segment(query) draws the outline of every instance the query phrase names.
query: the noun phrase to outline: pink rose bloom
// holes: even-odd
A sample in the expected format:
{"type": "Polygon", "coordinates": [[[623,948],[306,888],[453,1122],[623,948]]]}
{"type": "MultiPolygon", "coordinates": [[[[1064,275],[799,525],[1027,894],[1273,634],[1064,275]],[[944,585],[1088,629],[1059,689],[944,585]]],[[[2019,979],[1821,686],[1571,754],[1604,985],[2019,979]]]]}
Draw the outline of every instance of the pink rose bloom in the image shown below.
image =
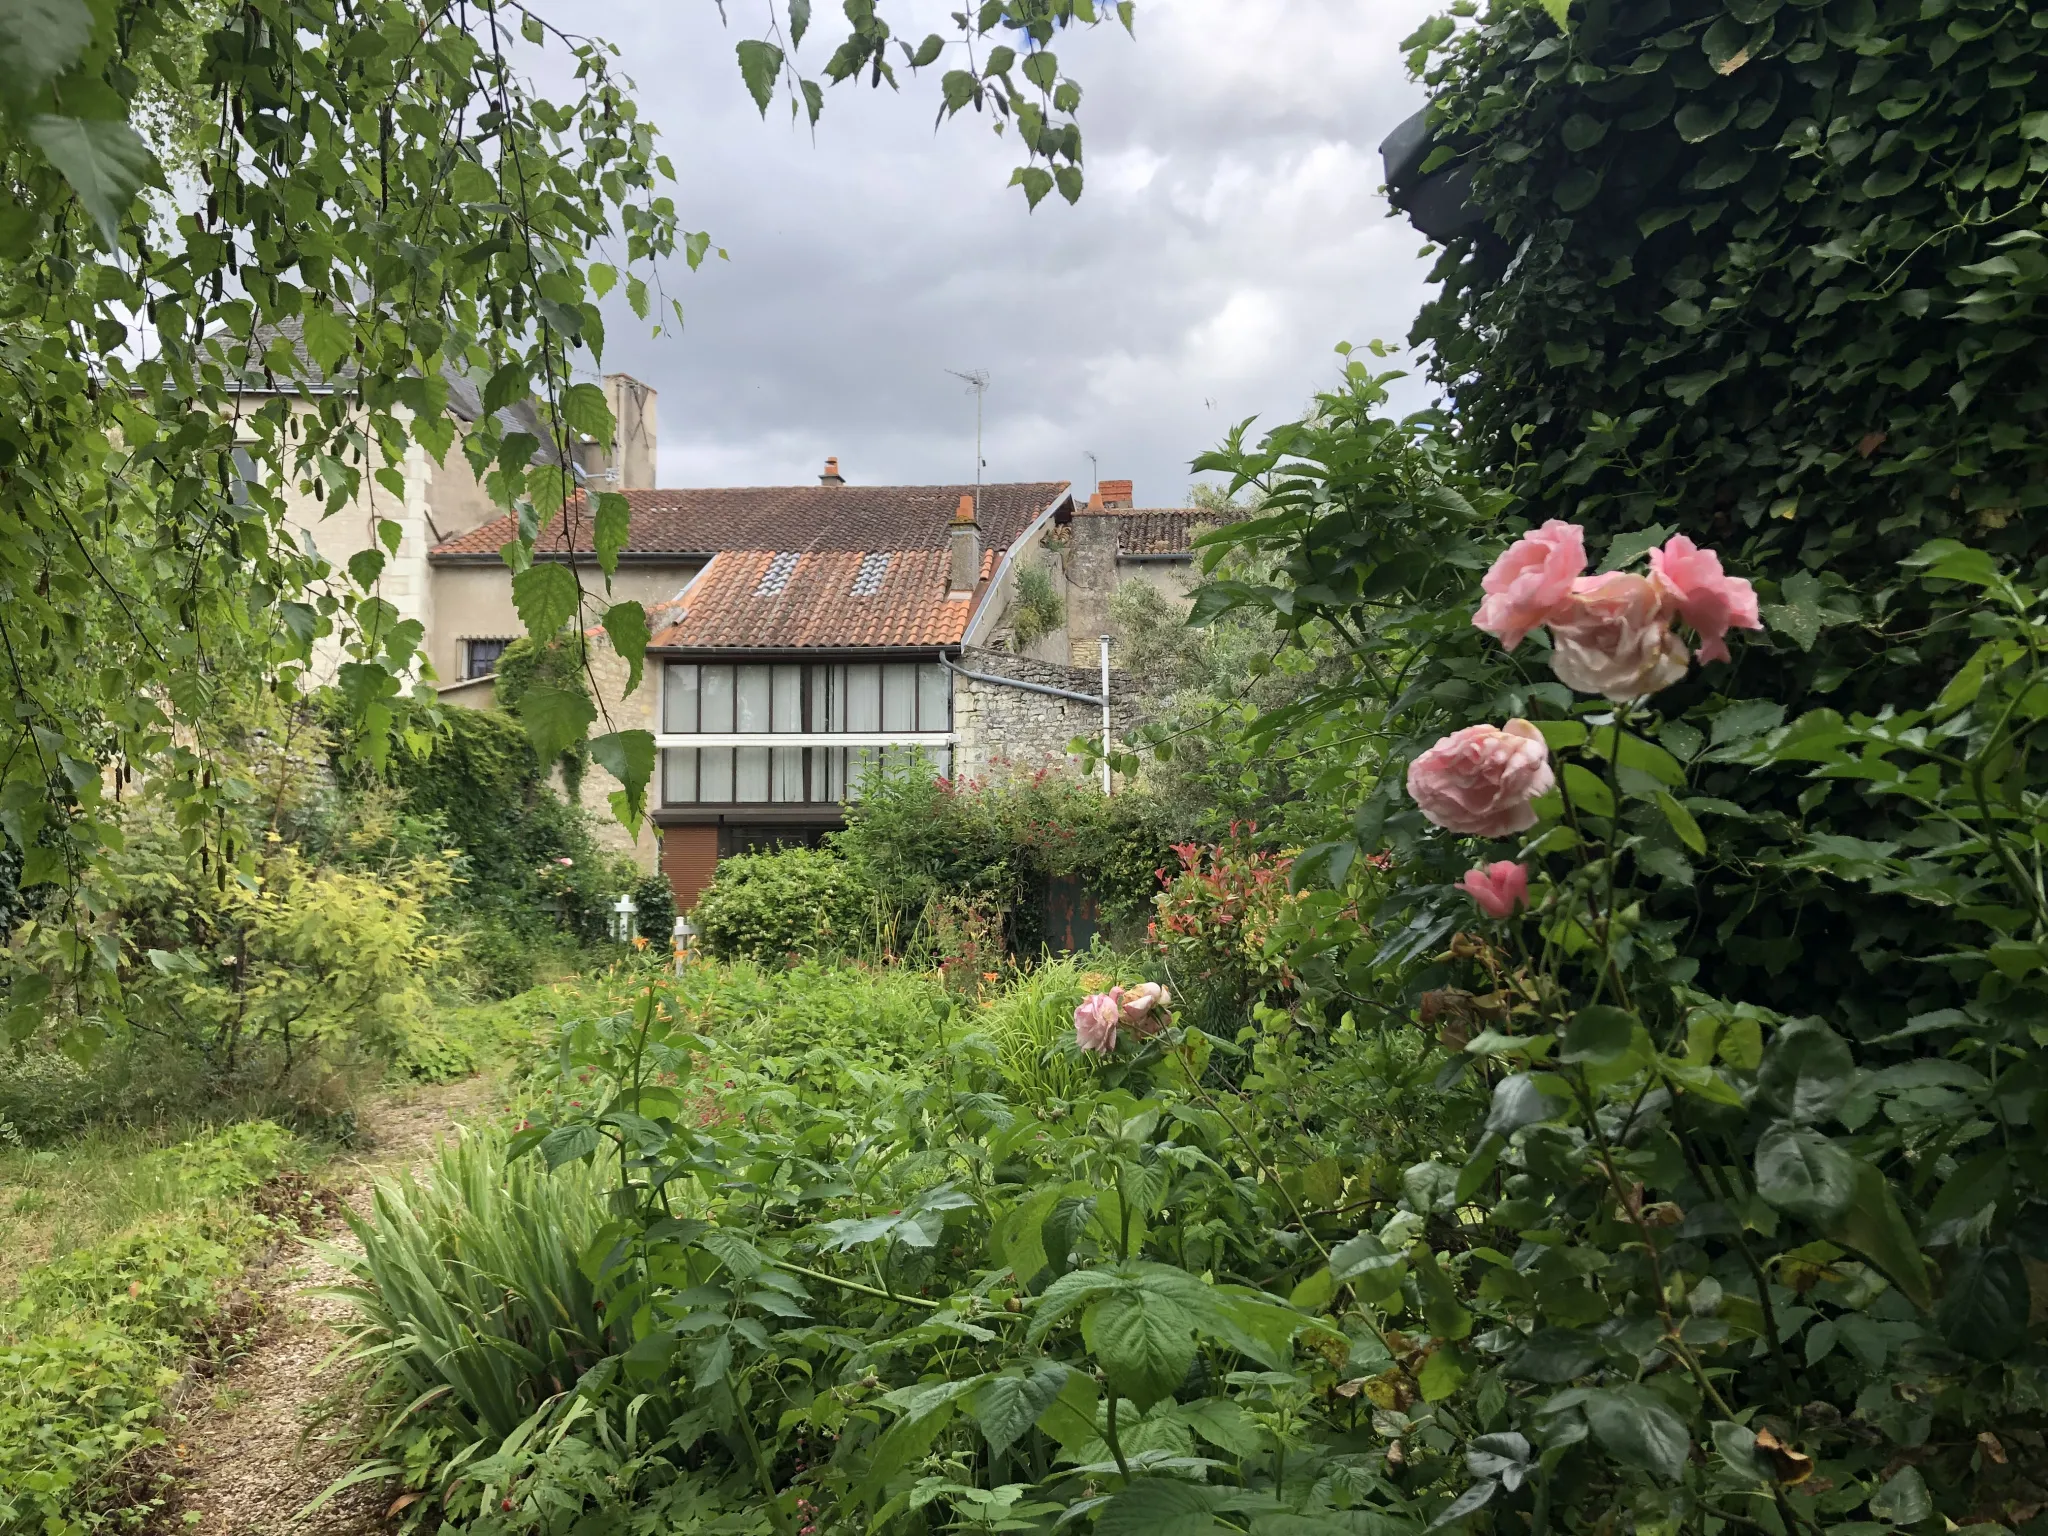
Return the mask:
{"type": "Polygon", "coordinates": [[[1680,534],[1650,553],[1651,579],[1668,608],[1678,614],[1701,638],[1696,657],[1703,663],[1730,659],[1724,636],[1730,628],[1761,629],[1757,595],[1749,580],[1725,575],[1716,552],[1698,548],[1690,539],[1680,534]]]}
{"type": "Polygon", "coordinates": [[[1163,1029],[1167,1023],[1166,1014],[1171,995],[1162,984],[1145,981],[1129,989],[1121,1002],[1123,1022],[1138,1038],[1148,1038],[1163,1029]]]}
{"type": "Polygon", "coordinates": [[[1688,667],[1687,650],[1670,626],[1661,595],[1650,579],[1629,573],[1615,572],[1574,581],[1571,603],[1551,621],[1553,673],[1574,690],[1626,702],[1646,697],[1684,678],[1688,667]]]}
{"type": "Polygon", "coordinates": [[[1074,1011],[1076,1042],[1081,1050],[1107,1055],[1115,1049],[1120,1014],[1119,997],[1112,994],[1098,993],[1088,996],[1074,1011]]]}
{"type": "Polygon", "coordinates": [[[573,859],[569,857],[565,856],[557,859],[557,863],[562,867],[573,867],[573,859]]]}
{"type": "Polygon", "coordinates": [[[1502,861],[1468,871],[1459,886],[1471,895],[1485,915],[1497,919],[1506,919],[1518,908],[1527,906],[1528,871],[1521,863],[1502,861]]]}
{"type": "Polygon", "coordinates": [[[1529,632],[1550,622],[1552,615],[1569,601],[1574,580],[1586,569],[1583,531],[1576,526],[1554,518],[1515,542],[1496,561],[1481,582],[1485,597],[1473,619],[1475,626],[1497,637],[1506,649],[1513,650],[1529,632]]]}
{"type": "Polygon", "coordinates": [[[1406,788],[1428,820],[1453,832],[1494,838],[1529,829],[1537,820],[1529,802],[1551,790],[1555,782],[1547,747],[1538,729],[1525,719],[1512,719],[1503,727],[1474,724],[1442,739],[1410,763],[1406,788]]]}

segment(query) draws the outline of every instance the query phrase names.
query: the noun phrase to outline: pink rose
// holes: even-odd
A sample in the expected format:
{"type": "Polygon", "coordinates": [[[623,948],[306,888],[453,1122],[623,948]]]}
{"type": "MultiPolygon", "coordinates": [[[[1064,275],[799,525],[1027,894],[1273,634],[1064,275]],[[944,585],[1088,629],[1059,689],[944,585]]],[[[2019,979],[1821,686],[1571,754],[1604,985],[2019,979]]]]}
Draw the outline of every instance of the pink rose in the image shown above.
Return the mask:
{"type": "Polygon", "coordinates": [[[1513,650],[1529,632],[1550,622],[1552,614],[1568,602],[1574,581],[1586,568],[1583,531],[1576,526],[1554,518],[1515,542],[1496,561],[1481,582],[1486,595],[1473,619],[1475,626],[1497,637],[1506,649],[1513,650]]]}
{"type": "Polygon", "coordinates": [[[1688,668],[1687,649],[1672,630],[1661,595],[1650,579],[1629,573],[1615,572],[1574,581],[1570,604],[1551,621],[1553,673],[1574,690],[1625,702],[1648,696],[1682,679],[1688,668]]]}
{"type": "Polygon", "coordinates": [[[1081,1050],[1107,1055],[1115,1049],[1120,1012],[1118,995],[1098,993],[1089,995],[1074,1011],[1076,1042],[1081,1050]]]}
{"type": "Polygon", "coordinates": [[[1140,1038],[1148,1038],[1163,1029],[1167,1023],[1166,1014],[1171,995],[1162,984],[1145,981],[1129,989],[1122,1001],[1123,1024],[1140,1038]]]}
{"type": "Polygon", "coordinates": [[[1492,837],[1528,830],[1537,819],[1529,803],[1555,786],[1548,749],[1538,729],[1525,719],[1512,719],[1503,727],[1474,724],[1442,739],[1410,763],[1407,789],[1428,820],[1453,832],[1492,837]]]}
{"type": "Polygon", "coordinates": [[[1757,595],[1749,580],[1724,575],[1717,553],[1698,548],[1690,539],[1680,534],[1649,554],[1652,580],[1665,604],[1699,635],[1701,643],[1695,653],[1701,663],[1730,659],[1724,636],[1730,628],[1761,629],[1757,595]]]}
{"type": "Polygon", "coordinates": [[[1527,906],[1528,871],[1521,863],[1501,861],[1469,871],[1460,884],[1488,917],[1506,919],[1518,908],[1527,906]]]}

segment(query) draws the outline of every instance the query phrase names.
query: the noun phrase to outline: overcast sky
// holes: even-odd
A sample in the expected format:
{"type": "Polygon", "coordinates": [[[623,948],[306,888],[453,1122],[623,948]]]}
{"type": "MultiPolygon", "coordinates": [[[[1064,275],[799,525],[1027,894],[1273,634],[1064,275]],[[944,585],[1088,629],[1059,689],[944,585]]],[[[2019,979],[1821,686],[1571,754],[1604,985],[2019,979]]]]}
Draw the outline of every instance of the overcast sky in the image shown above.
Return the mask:
{"type": "MultiPolygon", "coordinates": [[[[1287,420],[1332,376],[1336,341],[1403,340],[1425,289],[1420,235],[1386,212],[1377,144],[1422,102],[1396,47],[1438,0],[1140,0],[1135,40],[1109,25],[1057,44],[1064,66],[1083,83],[1087,187],[1078,207],[1051,196],[1032,214],[1007,180],[1016,145],[967,115],[934,131],[939,65],[892,92],[833,87],[814,137],[777,104],[763,123],[740,81],[732,47],[760,25],[747,0],[732,0],[729,30],[708,0],[541,0],[552,20],[615,41],[679,173],[678,205],[687,228],[707,230],[731,258],[665,277],[687,316],[683,333],[651,340],[623,307],[611,321],[607,368],[634,373],[659,389],[661,485],[690,487],[809,481],[830,453],[858,483],[942,483],[973,478],[973,399],[947,369],[988,371],[984,447],[988,479],[1093,481],[1092,450],[1104,477],[1135,479],[1140,505],[1181,504],[1190,484],[1189,462],[1242,416],[1287,420]]],[[[882,12],[911,41],[944,26],[949,3],[894,0],[882,12]]],[[[814,77],[838,36],[836,6],[823,0],[802,61],[814,77]]],[[[1422,404],[1419,383],[1398,404],[1422,404]]]]}

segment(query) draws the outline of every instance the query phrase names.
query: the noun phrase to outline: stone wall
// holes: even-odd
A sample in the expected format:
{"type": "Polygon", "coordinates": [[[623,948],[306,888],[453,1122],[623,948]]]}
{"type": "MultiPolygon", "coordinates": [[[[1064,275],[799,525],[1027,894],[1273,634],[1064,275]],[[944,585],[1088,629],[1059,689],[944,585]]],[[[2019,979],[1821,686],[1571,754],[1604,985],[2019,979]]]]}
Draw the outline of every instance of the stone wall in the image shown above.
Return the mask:
{"type": "MultiPolygon", "coordinates": [[[[637,690],[627,695],[628,668],[601,629],[589,632],[589,663],[600,713],[590,729],[593,736],[612,730],[656,730],[657,665],[651,657],[637,690]]],[[[601,846],[628,856],[645,872],[654,873],[660,857],[660,840],[651,819],[644,819],[637,836],[618,823],[610,803],[610,795],[621,788],[619,781],[593,761],[586,768],[581,787],[581,802],[593,819],[595,837],[601,846]]],[[[647,806],[650,812],[659,797],[659,767],[648,787],[647,806]]]]}
{"type": "MultiPolygon", "coordinates": [[[[1099,706],[955,676],[954,725],[958,738],[955,775],[979,779],[1049,768],[1072,770],[1078,766],[1066,749],[1075,736],[1099,737],[1102,719],[1099,706]]],[[[1095,695],[1100,687],[1099,668],[1068,666],[993,650],[965,648],[959,662],[965,670],[1095,695]]],[[[1119,736],[1141,722],[1137,702],[1130,680],[1112,668],[1110,689],[1112,733],[1119,736]]]]}

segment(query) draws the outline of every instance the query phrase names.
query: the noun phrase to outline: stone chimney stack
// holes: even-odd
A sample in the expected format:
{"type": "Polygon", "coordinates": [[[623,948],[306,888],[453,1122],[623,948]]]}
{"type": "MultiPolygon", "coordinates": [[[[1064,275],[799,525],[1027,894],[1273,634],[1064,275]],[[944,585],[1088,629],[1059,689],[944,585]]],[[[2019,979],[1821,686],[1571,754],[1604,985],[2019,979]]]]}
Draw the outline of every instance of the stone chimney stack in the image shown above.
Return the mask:
{"type": "Polygon", "coordinates": [[[1113,496],[1119,496],[1127,507],[1131,482],[1105,481],[1073,519],[1070,543],[1062,559],[1067,580],[1066,601],[1071,664],[1094,667],[1099,662],[1099,635],[1113,632],[1109,606],[1116,587],[1120,521],[1113,496]]]}
{"type": "Polygon", "coordinates": [[[845,481],[839,470],[839,464],[835,455],[825,459],[824,469],[818,478],[821,484],[829,486],[844,486],[845,481]]]}
{"type": "Polygon", "coordinates": [[[981,566],[981,549],[973,495],[962,494],[949,529],[950,551],[949,595],[970,594],[978,584],[981,566]]]}

